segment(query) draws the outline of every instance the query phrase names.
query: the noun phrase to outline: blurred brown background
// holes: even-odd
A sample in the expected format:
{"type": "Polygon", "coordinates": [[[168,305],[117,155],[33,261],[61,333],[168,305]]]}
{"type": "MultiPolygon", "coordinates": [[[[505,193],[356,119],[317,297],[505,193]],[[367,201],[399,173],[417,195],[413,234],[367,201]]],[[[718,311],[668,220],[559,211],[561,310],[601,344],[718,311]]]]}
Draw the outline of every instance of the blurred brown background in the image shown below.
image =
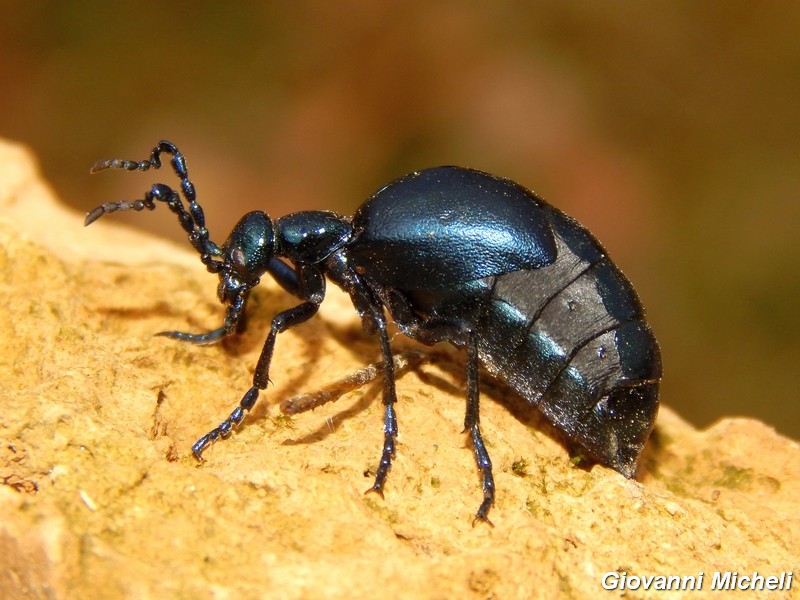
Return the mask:
{"type": "MultiPolygon", "coordinates": [[[[753,415],[796,438],[800,437],[800,406],[796,373],[800,371],[799,259],[800,179],[800,5],[795,3],[593,2],[451,2],[434,0],[378,3],[350,2],[58,2],[5,1],[0,31],[0,135],[25,142],[39,155],[45,175],[65,201],[83,210],[104,201],[139,198],[154,176],[107,173],[90,178],[87,169],[98,158],[144,159],[157,139],[170,138],[185,152],[214,238],[220,243],[243,212],[260,207],[275,216],[305,208],[330,208],[347,214],[380,185],[412,169],[441,164],[461,164],[507,176],[531,188],[590,227],[636,285],[662,346],[665,369],[662,400],[701,427],[724,415],[753,415]]],[[[178,238],[181,232],[172,214],[127,215],[130,222],[178,238]]]]}

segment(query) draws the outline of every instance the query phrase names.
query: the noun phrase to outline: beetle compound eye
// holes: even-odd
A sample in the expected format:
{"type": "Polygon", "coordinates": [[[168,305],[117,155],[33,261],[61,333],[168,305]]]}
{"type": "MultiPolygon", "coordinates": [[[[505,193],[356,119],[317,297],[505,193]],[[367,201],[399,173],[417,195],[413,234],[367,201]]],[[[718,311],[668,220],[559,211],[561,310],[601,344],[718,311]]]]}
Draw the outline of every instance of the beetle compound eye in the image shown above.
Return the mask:
{"type": "Polygon", "coordinates": [[[247,266],[246,259],[244,253],[241,248],[233,248],[230,254],[232,262],[235,268],[240,274],[244,274],[247,270],[247,266]]]}

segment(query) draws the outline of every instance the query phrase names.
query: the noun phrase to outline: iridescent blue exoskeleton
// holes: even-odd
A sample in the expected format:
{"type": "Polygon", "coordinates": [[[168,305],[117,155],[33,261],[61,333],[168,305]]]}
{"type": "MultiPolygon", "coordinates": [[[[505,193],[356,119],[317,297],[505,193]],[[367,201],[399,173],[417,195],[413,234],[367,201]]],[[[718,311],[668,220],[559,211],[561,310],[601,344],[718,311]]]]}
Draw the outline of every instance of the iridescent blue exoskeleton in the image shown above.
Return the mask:
{"type": "Polygon", "coordinates": [[[230,416],[191,447],[198,460],[209,445],[231,433],[267,386],[276,335],[313,317],[324,298],[326,277],[348,293],[366,331],[379,335],[384,369],[384,444],[372,491],[381,494],[394,456],[397,432],[395,378],[386,318],[387,312],[404,334],[428,346],[445,340],[466,350],[466,428],[482,478],[483,500],[474,519],[486,521],[495,496],[491,462],[479,429],[479,365],[511,387],[592,458],[630,478],[656,420],[661,364],[659,349],[634,289],[595,238],[575,221],[518,184],[480,171],[457,167],[439,167],[407,174],[377,191],[349,219],[328,211],[301,211],[273,220],[261,210],[248,213],[239,221],[222,247],[211,241],[182,153],[172,143],[162,140],[142,162],[113,159],[96,164],[92,172],[108,168],[144,171],[161,166],[161,154],[168,154],[181,186],[179,192],[164,184],[154,184],[142,200],[102,204],[87,215],[86,225],[113,211],[154,209],[159,200],[175,213],[206,268],[219,276],[218,298],[227,307],[222,327],[206,333],[163,332],[168,337],[197,344],[210,344],[235,333],[242,323],[249,292],[266,273],[301,303],[274,316],[250,387],[230,416]]]}

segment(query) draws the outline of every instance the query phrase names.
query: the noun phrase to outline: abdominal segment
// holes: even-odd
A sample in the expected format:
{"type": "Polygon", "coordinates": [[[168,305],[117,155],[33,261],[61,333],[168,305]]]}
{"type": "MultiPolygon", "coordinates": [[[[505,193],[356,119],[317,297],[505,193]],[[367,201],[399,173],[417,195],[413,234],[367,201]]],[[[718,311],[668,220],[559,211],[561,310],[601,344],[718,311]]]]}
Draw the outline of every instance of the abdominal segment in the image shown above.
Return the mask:
{"type": "Polygon", "coordinates": [[[595,459],[629,477],[633,476],[638,457],[650,433],[657,409],[658,385],[661,369],[658,347],[651,330],[643,320],[643,311],[630,283],[585,230],[559,226],[569,218],[554,210],[553,221],[559,251],[555,262],[544,268],[507,273],[481,280],[487,291],[483,310],[476,324],[480,359],[487,370],[503,380],[532,404],[538,407],[550,421],[586,450],[595,459]]]}

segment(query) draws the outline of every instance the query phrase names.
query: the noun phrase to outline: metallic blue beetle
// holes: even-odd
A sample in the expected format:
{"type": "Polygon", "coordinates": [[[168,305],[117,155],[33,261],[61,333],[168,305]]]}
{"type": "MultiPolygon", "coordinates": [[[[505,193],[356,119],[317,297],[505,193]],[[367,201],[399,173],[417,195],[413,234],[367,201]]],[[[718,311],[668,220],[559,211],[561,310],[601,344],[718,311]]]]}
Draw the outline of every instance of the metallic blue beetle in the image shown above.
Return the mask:
{"type": "Polygon", "coordinates": [[[638,458],[653,428],[657,412],[661,363],[659,349],[634,289],[594,237],[577,222],[514,182],[478,171],[457,167],[438,167],[408,174],[379,190],[361,206],[351,220],[327,211],[303,211],[272,220],[264,211],[246,213],[221,247],[211,241],[183,156],[174,144],[162,140],[145,161],[110,160],[97,163],[91,172],[112,168],[143,171],[161,166],[161,154],[172,155],[171,164],[181,183],[180,193],[163,184],[155,184],[142,200],[102,204],[87,215],[86,225],[115,210],[152,210],[160,200],[175,213],[206,268],[219,276],[218,297],[226,307],[223,327],[206,333],[162,332],[164,336],[197,344],[210,344],[235,333],[243,318],[249,292],[267,273],[302,303],[275,316],[255,371],[253,384],[227,419],[193,444],[197,460],[211,443],[230,434],[253,406],[269,380],[269,369],[277,334],[313,317],[324,298],[326,277],[349,294],[366,330],[379,335],[384,367],[384,444],[372,491],[381,494],[393,459],[397,433],[395,375],[385,316],[387,311],[404,334],[428,346],[444,340],[467,350],[465,431],[470,435],[482,481],[483,499],[474,519],[486,521],[495,496],[491,462],[479,429],[479,364],[535,406],[590,457],[629,478],[635,475],[638,458]]]}

